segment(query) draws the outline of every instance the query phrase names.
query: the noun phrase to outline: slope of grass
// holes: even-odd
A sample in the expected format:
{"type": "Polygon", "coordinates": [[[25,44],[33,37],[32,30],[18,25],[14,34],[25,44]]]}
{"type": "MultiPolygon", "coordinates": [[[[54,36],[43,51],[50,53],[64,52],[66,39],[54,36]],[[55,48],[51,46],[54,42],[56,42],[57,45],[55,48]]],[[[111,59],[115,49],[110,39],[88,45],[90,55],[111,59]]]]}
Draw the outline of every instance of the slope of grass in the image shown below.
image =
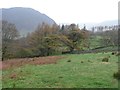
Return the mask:
{"type": "Polygon", "coordinates": [[[101,43],[101,38],[103,37],[99,36],[93,36],[92,38],[91,36],[90,43],[90,49],[95,49],[93,48],[100,47],[101,46],[100,41],[101,43]]]}
{"type": "Polygon", "coordinates": [[[117,71],[118,67],[118,65],[116,62],[118,61],[118,57],[115,56],[110,53],[104,53],[106,54],[101,53],[97,53],[95,54],[74,54],[62,55],[66,57],[65,58],[57,62],[57,64],[39,65],[27,65],[13,69],[5,70],[3,72],[3,80],[2,84],[3,88],[116,88],[118,87],[118,83],[116,79],[113,78],[113,73],[117,71]],[[109,56],[110,54],[109,62],[102,62],[102,58],[105,57],[109,56]],[[68,62],[69,59],[72,62],[68,62]]]}

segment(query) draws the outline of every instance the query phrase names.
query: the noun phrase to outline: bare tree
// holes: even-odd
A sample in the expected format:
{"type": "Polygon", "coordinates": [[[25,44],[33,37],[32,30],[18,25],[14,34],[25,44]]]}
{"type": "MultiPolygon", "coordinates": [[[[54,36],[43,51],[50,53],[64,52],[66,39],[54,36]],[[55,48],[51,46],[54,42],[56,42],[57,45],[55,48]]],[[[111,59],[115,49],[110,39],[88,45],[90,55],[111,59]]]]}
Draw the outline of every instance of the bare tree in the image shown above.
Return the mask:
{"type": "Polygon", "coordinates": [[[10,45],[15,39],[17,39],[18,35],[19,37],[19,32],[17,30],[15,25],[6,21],[2,21],[2,60],[5,58],[7,58],[8,52],[11,52],[9,51],[10,45]]]}

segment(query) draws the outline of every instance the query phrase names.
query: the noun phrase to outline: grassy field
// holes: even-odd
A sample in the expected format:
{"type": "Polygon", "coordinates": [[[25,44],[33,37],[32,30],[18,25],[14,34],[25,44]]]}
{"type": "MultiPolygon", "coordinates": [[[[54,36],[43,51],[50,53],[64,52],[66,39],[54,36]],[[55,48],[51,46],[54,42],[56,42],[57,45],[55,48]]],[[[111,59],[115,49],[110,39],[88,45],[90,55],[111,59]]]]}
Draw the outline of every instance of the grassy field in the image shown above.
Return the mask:
{"type": "Polygon", "coordinates": [[[114,55],[111,55],[111,52],[107,53],[103,53],[89,54],[74,54],[60,55],[64,57],[55,64],[34,65],[26,64],[28,65],[23,65],[23,66],[10,69],[3,70],[2,87],[5,88],[117,88],[118,86],[118,82],[117,80],[113,78],[113,73],[118,71],[118,57],[114,55]],[[102,58],[107,57],[109,56],[109,62],[102,62],[102,58]]]}

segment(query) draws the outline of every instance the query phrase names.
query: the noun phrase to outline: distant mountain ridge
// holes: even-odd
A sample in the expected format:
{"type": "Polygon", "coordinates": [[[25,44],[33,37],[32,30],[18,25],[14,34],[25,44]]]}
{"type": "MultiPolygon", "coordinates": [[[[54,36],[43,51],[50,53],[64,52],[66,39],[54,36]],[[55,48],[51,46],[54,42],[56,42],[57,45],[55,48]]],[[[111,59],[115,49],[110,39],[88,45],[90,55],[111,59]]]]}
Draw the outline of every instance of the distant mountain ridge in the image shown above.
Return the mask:
{"type": "Polygon", "coordinates": [[[28,34],[26,33],[31,32],[35,30],[38,25],[43,23],[43,22],[48,24],[51,25],[55,23],[55,21],[46,15],[41,13],[40,12],[30,8],[16,7],[12,8],[5,9],[5,8],[0,9],[0,12],[2,12],[2,20],[5,20],[12,23],[16,25],[17,28],[22,35],[24,34],[28,34]]]}
{"type": "MultiPolygon", "coordinates": [[[[0,9],[0,21],[2,16],[2,20],[7,20],[7,21],[12,23],[16,25],[17,28],[21,34],[21,35],[25,35],[29,32],[35,31],[35,30],[38,25],[38,24],[42,24],[43,22],[48,24],[51,25],[57,22],[55,22],[55,21],[46,15],[41,13],[40,12],[35,10],[31,8],[17,7],[15,7],[11,8],[7,8],[9,9],[4,8],[0,9]]],[[[79,23],[80,28],[83,28],[84,26],[84,24],[85,24],[87,29],[89,30],[92,28],[90,27],[97,26],[105,26],[118,25],[118,20],[107,20],[109,21],[105,21],[98,23],[83,23],[79,23]]]]}
{"type": "Polygon", "coordinates": [[[109,21],[104,21],[100,23],[96,24],[98,25],[107,26],[118,25],[118,20],[107,20],[109,21]]]}
{"type": "Polygon", "coordinates": [[[99,23],[82,23],[78,24],[83,27],[84,24],[86,25],[87,29],[91,29],[94,25],[94,27],[97,26],[109,26],[118,25],[118,20],[106,20],[108,21],[104,21],[99,23]]]}

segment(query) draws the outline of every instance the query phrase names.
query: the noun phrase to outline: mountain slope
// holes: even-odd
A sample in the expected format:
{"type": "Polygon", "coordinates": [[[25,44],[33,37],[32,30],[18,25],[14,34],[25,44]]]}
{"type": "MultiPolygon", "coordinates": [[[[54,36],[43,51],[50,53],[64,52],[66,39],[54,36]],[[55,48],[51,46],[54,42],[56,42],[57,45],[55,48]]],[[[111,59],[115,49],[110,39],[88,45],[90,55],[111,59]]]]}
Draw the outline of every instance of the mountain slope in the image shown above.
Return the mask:
{"type": "Polygon", "coordinates": [[[91,30],[92,27],[95,26],[93,27],[98,26],[111,26],[118,25],[118,20],[107,20],[99,23],[79,23],[81,29],[82,27],[83,29],[84,24],[86,25],[87,29],[91,30]]]}
{"type": "Polygon", "coordinates": [[[0,8],[0,12],[2,9],[2,20],[7,20],[7,21],[12,23],[16,25],[17,28],[20,32],[22,34],[24,33],[25,34],[29,32],[31,32],[35,30],[35,28],[39,25],[37,24],[42,24],[43,22],[48,24],[51,25],[55,23],[55,21],[50,18],[46,15],[39,12],[33,9],[29,8],[15,7],[16,8],[3,9],[5,8],[1,9],[0,8]]]}

